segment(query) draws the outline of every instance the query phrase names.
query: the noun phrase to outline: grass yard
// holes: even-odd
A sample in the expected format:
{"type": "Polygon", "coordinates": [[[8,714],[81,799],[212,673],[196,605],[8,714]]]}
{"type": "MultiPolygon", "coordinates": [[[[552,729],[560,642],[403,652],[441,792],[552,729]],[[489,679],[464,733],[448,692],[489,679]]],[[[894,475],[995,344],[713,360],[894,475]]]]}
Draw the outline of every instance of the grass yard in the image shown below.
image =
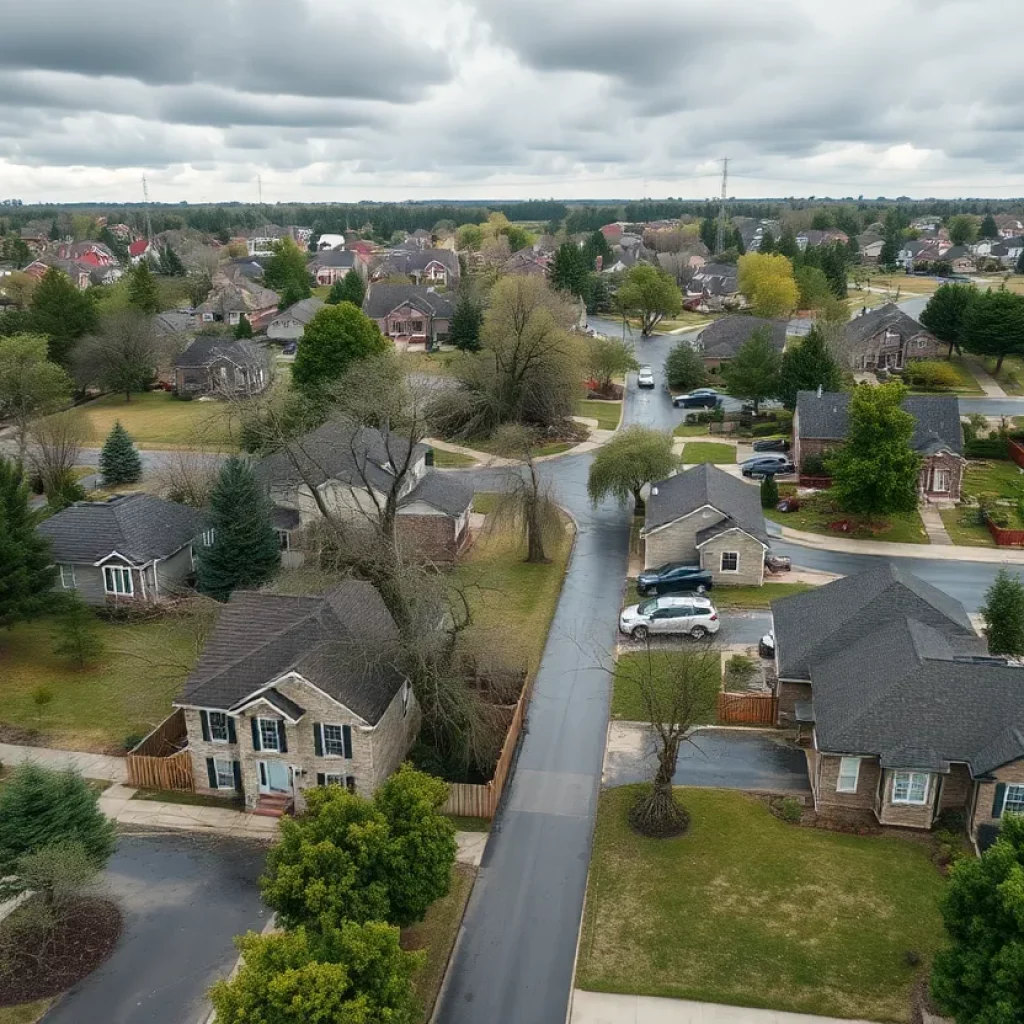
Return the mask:
{"type": "Polygon", "coordinates": [[[311,296],[319,299],[325,303],[332,289],[332,285],[319,285],[311,288],[311,296]]]}
{"type": "Polygon", "coordinates": [[[490,831],[492,823],[491,819],[479,817],[472,817],[453,815],[450,817],[455,826],[458,831],[469,832],[477,832],[484,833],[490,831]]]}
{"type": "Polygon", "coordinates": [[[706,423],[700,424],[687,424],[685,421],[680,423],[673,429],[673,437],[685,437],[710,436],[710,425],[706,423]]]}
{"type": "Polygon", "coordinates": [[[399,362],[407,372],[433,376],[453,376],[455,362],[459,359],[460,353],[451,351],[445,352],[406,352],[398,353],[399,362]]]}
{"type": "Polygon", "coordinates": [[[941,389],[935,389],[927,390],[911,388],[909,393],[916,394],[946,394],[950,393],[970,395],[982,395],[983,391],[977,381],[963,357],[955,357],[948,361],[944,359],[938,360],[949,366],[957,373],[958,383],[949,390],[941,389]]]}
{"type": "Polygon", "coordinates": [[[1016,489],[1024,483],[1024,474],[1013,460],[993,460],[971,461],[967,465],[962,486],[962,494],[976,497],[983,494],[994,495],[1005,498],[1014,498],[1016,489]]]}
{"type": "Polygon", "coordinates": [[[501,496],[499,492],[474,492],[471,510],[479,514],[488,515],[494,511],[501,496]]]}
{"type": "Polygon", "coordinates": [[[555,442],[536,448],[533,453],[534,457],[542,457],[560,454],[576,446],[577,442],[555,442]]]}
{"type": "Polygon", "coordinates": [[[803,501],[799,510],[788,513],[782,513],[773,508],[764,510],[765,517],[794,530],[823,534],[829,536],[897,543],[929,544],[929,540],[917,511],[911,513],[888,515],[881,518],[889,527],[877,532],[871,532],[864,524],[864,518],[841,512],[824,509],[811,498],[803,501]],[[848,519],[856,524],[855,529],[848,533],[830,530],[829,523],[848,519]]]}
{"type": "Polygon", "coordinates": [[[52,622],[45,620],[20,624],[0,634],[0,725],[25,730],[39,730],[41,745],[88,751],[122,753],[126,737],[145,735],[171,712],[170,704],[195,661],[200,617],[182,613],[143,623],[99,623],[99,632],[106,648],[97,666],[79,671],[52,653],[52,622]],[[52,693],[53,700],[39,712],[33,702],[33,693],[43,686],[52,693]]]}
{"type": "Polygon", "coordinates": [[[683,446],[682,459],[683,464],[711,463],[718,464],[736,464],[736,447],[732,445],[710,442],[688,442],[683,446]]]}
{"type": "Polygon", "coordinates": [[[478,465],[477,460],[470,456],[456,452],[451,452],[434,447],[434,465],[439,468],[465,468],[471,466],[478,465]]]}
{"type": "Polygon", "coordinates": [[[997,381],[1007,394],[1014,395],[1024,394],[1024,359],[1016,356],[1007,356],[1004,360],[999,372],[995,372],[995,359],[985,357],[981,360],[986,369],[997,381]]]}
{"type": "Polygon", "coordinates": [[[947,509],[938,509],[942,521],[954,544],[967,546],[990,547],[996,547],[995,542],[988,528],[984,525],[970,524],[965,524],[961,522],[965,509],[958,507],[947,509]]]}
{"type": "MultiPolygon", "coordinates": [[[[616,663],[611,711],[611,718],[628,721],[648,721],[637,683],[638,673],[646,671],[646,662],[649,656],[654,677],[659,682],[667,678],[674,668],[685,664],[686,660],[696,655],[696,647],[693,652],[681,651],[670,651],[632,652],[621,655],[616,663]]],[[[720,664],[717,658],[711,658],[704,664],[707,671],[701,693],[703,713],[698,716],[699,723],[711,723],[715,721],[717,708],[716,699],[721,687],[721,675],[720,664]]]]}
{"type": "Polygon", "coordinates": [[[615,430],[618,426],[621,414],[622,406],[622,401],[582,400],[579,404],[577,415],[588,418],[597,420],[598,429],[615,430]]]}
{"type": "MultiPolygon", "coordinates": [[[[761,586],[738,586],[718,585],[705,595],[720,609],[761,609],[768,608],[771,602],[780,598],[800,593],[813,588],[812,584],[801,583],[767,582],[761,586]]],[[[623,603],[628,605],[637,603],[641,599],[637,591],[635,579],[628,579],[623,603]]]]}
{"type": "Polygon", "coordinates": [[[53,999],[47,998],[38,1001],[0,1008],[0,1024],[36,1024],[52,1004],[53,999]]]}
{"type": "Polygon", "coordinates": [[[945,884],[930,860],[929,846],[907,839],[863,837],[789,825],[775,818],[760,801],[741,793],[707,789],[678,791],[693,820],[688,834],[673,840],[651,840],[634,834],[625,816],[636,787],[620,787],[601,794],[577,970],[577,984],[584,989],[661,996],[840,1017],[899,1022],[909,1021],[910,992],[917,973],[905,960],[911,950],[928,960],[944,939],[937,903],[945,884]]]}

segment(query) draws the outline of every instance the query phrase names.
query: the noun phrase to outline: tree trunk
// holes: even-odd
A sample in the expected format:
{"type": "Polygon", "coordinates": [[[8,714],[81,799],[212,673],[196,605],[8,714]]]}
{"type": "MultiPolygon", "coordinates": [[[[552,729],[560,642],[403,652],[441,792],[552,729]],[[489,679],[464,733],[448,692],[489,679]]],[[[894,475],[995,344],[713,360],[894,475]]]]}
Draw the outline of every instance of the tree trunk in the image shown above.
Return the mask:
{"type": "Polygon", "coordinates": [[[629,820],[634,829],[644,835],[654,838],[670,838],[683,834],[689,826],[689,815],[675,798],[672,784],[681,737],[674,736],[661,744],[658,754],[658,767],[650,790],[641,793],[629,812],[629,820]]]}
{"type": "Polygon", "coordinates": [[[643,515],[645,512],[645,502],[642,496],[640,487],[634,487],[633,492],[635,505],[634,512],[635,515],[643,515]]]}
{"type": "Polygon", "coordinates": [[[526,562],[533,564],[546,563],[547,559],[544,550],[540,524],[535,513],[531,512],[528,516],[527,525],[527,536],[528,550],[526,562]]]}
{"type": "Polygon", "coordinates": [[[131,394],[130,390],[126,390],[125,395],[126,399],[126,403],[130,403],[130,398],[131,394]]]}
{"type": "Polygon", "coordinates": [[[1001,353],[997,358],[996,364],[994,370],[994,374],[998,374],[1001,369],[1005,355],[1001,353]]]}

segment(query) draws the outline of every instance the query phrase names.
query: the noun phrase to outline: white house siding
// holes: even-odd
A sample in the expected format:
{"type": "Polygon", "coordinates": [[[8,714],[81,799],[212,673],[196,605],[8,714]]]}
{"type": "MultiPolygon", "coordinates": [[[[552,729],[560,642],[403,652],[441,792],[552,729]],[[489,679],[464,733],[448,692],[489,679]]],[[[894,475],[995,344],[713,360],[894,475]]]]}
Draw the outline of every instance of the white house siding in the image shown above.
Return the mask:
{"type": "Polygon", "coordinates": [[[304,331],[305,324],[297,319],[288,317],[272,320],[268,327],[267,336],[273,340],[300,340],[304,331]]]}

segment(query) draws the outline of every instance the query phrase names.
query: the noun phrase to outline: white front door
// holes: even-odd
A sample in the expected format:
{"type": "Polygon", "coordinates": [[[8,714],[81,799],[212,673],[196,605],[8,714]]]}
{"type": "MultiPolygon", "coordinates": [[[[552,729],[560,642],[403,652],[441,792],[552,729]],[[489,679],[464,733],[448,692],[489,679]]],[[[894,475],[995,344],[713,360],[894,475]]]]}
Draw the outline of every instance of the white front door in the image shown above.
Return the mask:
{"type": "Polygon", "coordinates": [[[291,793],[291,772],[289,766],[284,762],[273,760],[260,760],[259,765],[259,789],[261,793],[291,793]]]}

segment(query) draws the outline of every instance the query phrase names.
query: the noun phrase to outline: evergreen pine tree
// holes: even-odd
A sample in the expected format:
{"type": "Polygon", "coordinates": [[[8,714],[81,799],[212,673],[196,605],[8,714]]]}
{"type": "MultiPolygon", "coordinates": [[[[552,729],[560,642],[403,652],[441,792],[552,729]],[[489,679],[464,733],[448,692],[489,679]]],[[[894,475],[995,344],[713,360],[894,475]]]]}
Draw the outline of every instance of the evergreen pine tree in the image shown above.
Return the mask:
{"type": "Polygon", "coordinates": [[[147,260],[143,258],[129,273],[128,294],[128,301],[130,305],[147,314],[154,314],[160,311],[161,306],[158,287],[147,260]]]}
{"type": "Polygon", "coordinates": [[[55,241],[59,240],[61,236],[60,233],[57,220],[53,219],[51,222],[49,233],[49,238],[51,241],[55,241]]]}
{"type": "Polygon", "coordinates": [[[160,266],[161,273],[168,276],[183,277],[186,275],[186,269],[181,259],[169,244],[163,248],[161,255],[160,266]]]}
{"type": "Polygon", "coordinates": [[[340,282],[341,288],[339,301],[347,301],[361,308],[365,295],[365,284],[362,278],[355,269],[350,269],[340,282]]]}
{"type": "Polygon", "coordinates": [[[31,327],[34,332],[45,335],[48,339],[48,354],[51,361],[64,365],[68,364],[76,342],[85,335],[94,332],[98,325],[97,309],[88,293],[80,291],[67,275],[57,268],[51,267],[45,274],[33,293],[31,303],[31,327]]]}
{"type": "Polygon", "coordinates": [[[980,610],[985,624],[990,655],[1024,655],[1024,585],[1018,575],[1011,575],[1005,567],[1000,567],[993,583],[986,593],[985,603],[980,610]]]}
{"type": "Polygon", "coordinates": [[[37,517],[29,507],[29,491],[21,467],[12,461],[0,457],[0,627],[10,627],[16,622],[37,617],[50,609],[52,602],[52,589],[58,569],[53,565],[48,542],[36,529],[37,517]]]}
{"type": "Polygon", "coordinates": [[[762,508],[769,509],[775,508],[779,501],[779,494],[778,485],[773,475],[767,475],[762,480],[760,486],[760,500],[762,508]]]}
{"type": "Polygon", "coordinates": [[[998,228],[993,216],[990,212],[984,218],[981,223],[980,230],[980,237],[988,239],[994,239],[999,237],[998,228]]]}
{"type": "Polygon", "coordinates": [[[480,332],[483,321],[483,312],[479,304],[469,294],[464,292],[460,296],[455,308],[449,328],[449,341],[462,351],[478,351],[480,347],[480,332]]]}
{"type": "Polygon", "coordinates": [[[93,610],[75,595],[69,599],[55,623],[53,650],[55,654],[66,659],[73,667],[81,670],[98,661],[103,651],[103,641],[98,628],[98,620],[93,610]]]}
{"type": "Polygon", "coordinates": [[[198,588],[201,592],[221,601],[226,601],[234,590],[258,587],[269,580],[278,569],[280,557],[279,542],[271,521],[271,503],[257,480],[249,463],[238,457],[232,457],[223,466],[210,497],[209,527],[213,532],[213,544],[200,550],[197,571],[198,588]]]}
{"type": "Polygon", "coordinates": [[[118,419],[108,436],[101,451],[100,460],[100,468],[106,485],[115,485],[138,482],[142,474],[142,466],[139,454],[129,434],[118,419]]]}
{"type": "Polygon", "coordinates": [[[247,316],[244,313],[240,315],[239,322],[234,331],[234,337],[237,339],[247,339],[253,337],[253,332],[247,316]]]}

